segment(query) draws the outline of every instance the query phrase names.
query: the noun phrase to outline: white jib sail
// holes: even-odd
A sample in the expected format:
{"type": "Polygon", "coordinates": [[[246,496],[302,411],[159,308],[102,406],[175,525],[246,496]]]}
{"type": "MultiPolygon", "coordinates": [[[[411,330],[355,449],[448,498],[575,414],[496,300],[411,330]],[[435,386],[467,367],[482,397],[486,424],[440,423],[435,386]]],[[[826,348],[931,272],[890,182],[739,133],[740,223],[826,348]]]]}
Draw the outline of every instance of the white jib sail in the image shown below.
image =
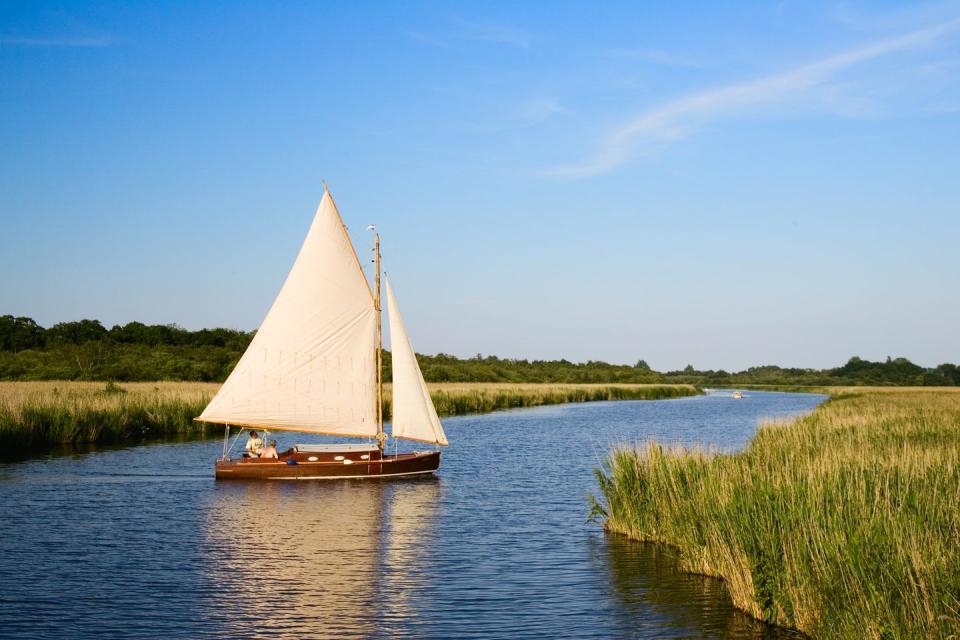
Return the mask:
{"type": "Polygon", "coordinates": [[[392,354],[392,437],[445,445],[449,444],[431,399],[411,345],[390,284],[387,279],[386,284],[392,354]]]}
{"type": "Polygon", "coordinates": [[[377,432],[376,405],[376,312],[371,291],[330,193],[325,191],[314,219],[295,262],[281,290],[246,352],[199,419],[209,422],[349,436],[374,436],[377,432]]]}

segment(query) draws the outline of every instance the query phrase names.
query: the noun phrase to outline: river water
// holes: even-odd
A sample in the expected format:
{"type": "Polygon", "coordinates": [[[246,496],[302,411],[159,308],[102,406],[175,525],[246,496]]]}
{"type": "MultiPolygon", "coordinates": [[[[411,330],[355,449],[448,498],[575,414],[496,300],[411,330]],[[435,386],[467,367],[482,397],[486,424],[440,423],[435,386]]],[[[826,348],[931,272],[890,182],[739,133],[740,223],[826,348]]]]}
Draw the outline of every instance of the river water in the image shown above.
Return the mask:
{"type": "MultiPolygon", "coordinates": [[[[679,573],[671,549],[628,541],[586,521],[587,495],[596,489],[592,473],[612,444],[657,440],[734,450],[745,445],[760,419],[798,415],[814,408],[823,396],[751,392],[741,401],[719,392],[706,396],[673,400],[565,405],[444,419],[449,441],[438,475],[420,479],[237,483],[213,481],[212,466],[223,445],[214,440],[108,449],[73,455],[54,455],[0,466],[3,505],[0,509],[0,636],[8,638],[134,637],[139,638],[793,638],[734,611],[722,581],[679,573]]],[[[280,446],[311,439],[294,434],[279,434],[280,446]]]]}

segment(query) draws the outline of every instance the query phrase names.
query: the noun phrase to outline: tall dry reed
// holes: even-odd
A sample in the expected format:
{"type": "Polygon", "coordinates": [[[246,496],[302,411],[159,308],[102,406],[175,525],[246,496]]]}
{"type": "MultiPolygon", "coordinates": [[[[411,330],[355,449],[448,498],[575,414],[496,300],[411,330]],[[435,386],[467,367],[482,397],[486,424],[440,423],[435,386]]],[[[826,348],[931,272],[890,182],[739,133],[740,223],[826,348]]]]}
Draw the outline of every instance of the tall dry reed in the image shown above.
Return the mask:
{"type": "MultiPolygon", "coordinates": [[[[595,384],[560,384],[470,383],[428,383],[432,399],[439,415],[459,415],[488,412],[507,409],[580,402],[620,400],[649,400],[675,398],[696,395],[698,390],[690,385],[622,384],[613,385],[595,384]]],[[[388,384],[385,390],[384,414],[388,418],[390,414],[392,395],[388,384]]]]}
{"type": "Polygon", "coordinates": [[[32,450],[56,444],[118,441],[178,434],[203,432],[204,426],[193,421],[216,391],[218,384],[189,382],[126,383],[119,385],[113,383],[61,382],[0,382],[0,434],[8,451],[32,450]]]}
{"type": "Polygon", "coordinates": [[[637,539],[663,542],[678,548],[683,566],[690,571],[724,578],[735,605],[756,617],[822,638],[960,638],[960,390],[918,391],[878,391],[838,396],[808,415],[789,423],[764,425],[744,452],[731,455],[665,448],[653,442],[613,451],[605,469],[597,472],[603,503],[594,500],[594,513],[606,517],[606,528],[637,539]]]}
{"type": "MultiPolygon", "coordinates": [[[[133,383],[53,382],[0,382],[0,434],[8,451],[22,452],[57,444],[119,441],[203,432],[209,428],[219,432],[220,426],[194,422],[220,386],[216,383],[180,382],[133,383]]],[[[695,394],[697,389],[688,385],[582,385],[471,383],[443,383],[428,386],[439,414],[446,415],[487,412],[501,409],[573,402],[624,399],[660,399],[695,394]]],[[[391,386],[386,384],[384,402],[386,419],[390,414],[391,386]]]]}

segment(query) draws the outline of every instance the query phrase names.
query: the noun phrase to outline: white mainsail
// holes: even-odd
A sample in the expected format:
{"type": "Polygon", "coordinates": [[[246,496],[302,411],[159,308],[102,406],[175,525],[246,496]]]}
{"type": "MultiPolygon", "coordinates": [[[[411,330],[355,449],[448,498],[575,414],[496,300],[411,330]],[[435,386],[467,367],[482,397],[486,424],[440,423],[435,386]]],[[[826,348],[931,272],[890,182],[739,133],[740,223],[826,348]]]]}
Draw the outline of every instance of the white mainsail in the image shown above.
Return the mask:
{"type": "Polygon", "coordinates": [[[296,260],[280,292],[246,352],[214,398],[198,419],[207,422],[349,436],[374,436],[377,432],[376,344],[377,316],[373,296],[349,237],[330,194],[325,190],[312,224],[296,260]]]}
{"type": "Polygon", "coordinates": [[[389,281],[387,279],[386,284],[391,341],[393,381],[392,390],[392,437],[444,445],[448,443],[414,354],[389,281]]]}

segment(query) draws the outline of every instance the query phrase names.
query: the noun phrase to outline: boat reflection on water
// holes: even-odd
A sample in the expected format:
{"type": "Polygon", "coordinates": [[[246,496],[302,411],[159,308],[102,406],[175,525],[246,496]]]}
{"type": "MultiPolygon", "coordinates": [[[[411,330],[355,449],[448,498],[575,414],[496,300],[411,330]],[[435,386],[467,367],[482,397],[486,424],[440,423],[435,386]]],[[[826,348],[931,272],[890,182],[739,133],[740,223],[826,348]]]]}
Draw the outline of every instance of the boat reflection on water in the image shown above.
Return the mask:
{"type": "Polygon", "coordinates": [[[690,638],[718,638],[747,640],[792,639],[805,638],[802,634],[774,627],[755,620],[734,608],[724,583],[716,578],[681,572],[675,550],[662,544],[637,542],[617,534],[605,533],[603,543],[595,546],[593,557],[607,565],[606,571],[610,578],[613,594],[620,606],[616,608],[616,616],[620,617],[617,626],[625,630],[635,629],[638,620],[651,621],[656,615],[655,637],[690,638]]]}
{"type": "Polygon", "coordinates": [[[225,637],[262,635],[278,638],[330,637],[359,638],[382,634],[395,621],[410,629],[420,608],[411,604],[430,574],[433,537],[442,482],[434,475],[410,480],[241,483],[218,484],[205,523],[204,540],[210,565],[203,570],[204,592],[209,593],[210,618],[225,637]]]}
{"type": "Polygon", "coordinates": [[[428,623],[423,617],[433,609],[423,603],[430,596],[430,585],[436,580],[439,569],[434,566],[439,541],[435,536],[439,527],[437,523],[441,484],[436,475],[402,482],[390,483],[391,497],[389,501],[389,534],[384,542],[381,570],[381,599],[379,605],[379,627],[386,637],[394,638],[408,635],[428,623]]]}

